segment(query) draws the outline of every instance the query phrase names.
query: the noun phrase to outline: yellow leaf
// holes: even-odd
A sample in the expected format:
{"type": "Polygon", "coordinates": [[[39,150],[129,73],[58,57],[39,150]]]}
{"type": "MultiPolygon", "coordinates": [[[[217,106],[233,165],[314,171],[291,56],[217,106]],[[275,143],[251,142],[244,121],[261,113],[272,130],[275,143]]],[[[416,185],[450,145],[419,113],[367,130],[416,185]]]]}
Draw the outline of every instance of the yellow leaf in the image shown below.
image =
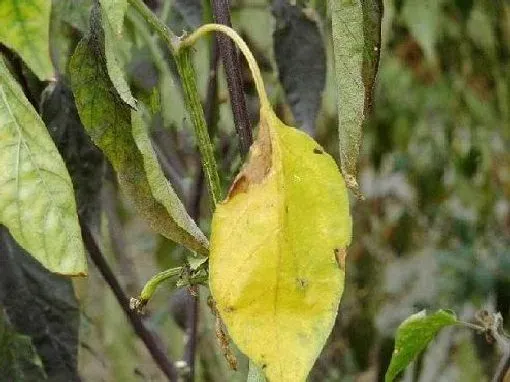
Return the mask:
{"type": "Polygon", "coordinates": [[[261,113],[261,121],[258,139],[252,147],[249,160],[234,182],[226,200],[218,205],[213,217],[210,253],[210,287],[220,313],[234,342],[250,359],[262,369],[269,381],[304,381],[318,356],[333,326],[344,285],[345,250],[351,239],[351,220],[345,183],[333,159],[309,136],[282,123],[264,101],[261,113]]]}

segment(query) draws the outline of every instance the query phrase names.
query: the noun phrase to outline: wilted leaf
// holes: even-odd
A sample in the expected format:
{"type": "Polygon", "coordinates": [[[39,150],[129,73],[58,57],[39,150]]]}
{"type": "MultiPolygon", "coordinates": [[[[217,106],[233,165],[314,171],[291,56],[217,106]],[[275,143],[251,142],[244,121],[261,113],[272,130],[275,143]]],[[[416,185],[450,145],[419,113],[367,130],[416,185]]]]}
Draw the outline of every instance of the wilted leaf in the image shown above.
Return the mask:
{"type": "Polygon", "coordinates": [[[359,188],[356,178],[358,158],[362,135],[362,127],[371,109],[374,85],[379,61],[380,49],[380,32],[382,13],[382,2],[378,0],[347,0],[343,1],[329,0],[332,17],[332,28],[337,88],[337,98],[339,125],[339,134],[340,152],[342,171],[348,187],[357,192],[359,188]]]}
{"type": "Polygon", "coordinates": [[[42,363],[30,338],[30,337],[19,334],[12,327],[8,321],[2,308],[0,306],[0,380],[5,381],[19,382],[34,381],[42,381],[46,379],[42,363]]]}
{"type": "Polygon", "coordinates": [[[258,140],[252,147],[249,160],[231,187],[228,198],[218,206],[213,216],[210,261],[210,286],[219,311],[235,343],[258,367],[262,368],[270,381],[304,381],[320,352],[333,326],[344,284],[345,251],[351,237],[351,219],[349,214],[347,193],[343,179],[333,159],[312,139],[304,133],[284,125],[267,106],[261,110],[260,130],[258,140]]]}
{"type": "MultiPolygon", "coordinates": [[[[45,269],[25,252],[13,239],[5,228],[0,226],[0,303],[11,324],[19,334],[23,334],[31,339],[44,366],[44,370],[49,381],[78,381],[77,363],[79,310],[70,279],[50,272],[45,269]]],[[[2,381],[12,381],[0,377],[2,381]]],[[[0,368],[0,375],[4,369],[0,368]]]]}
{"type": "Polygon", "coordinates": [[[92,142],[81,123],[71,90],[67,85],[60,81],[47,86],[43,94],[41,105],[41,114],[50,134],[65,162],[71,177],[76,194],[76,199],[79,215],[84,217],[85,221],[96,225],[99,223],[100,197],[103,176],[101,176],[103,172],[104,158],[101,152],[92,142]]]}
{"type": "Polygon", "coordinates": [[[0,42],[4,44],[18,53],[32,71],[42,80],[50,79],[53,75],[53,68],[50,57],[49,48],[49,34],[51,5],[51,1],[47,0],[2,0],[0,3],[0,19],[2,23],[0,30],[0,42]]]}
{"type": "Polygon", "coordinates": [[[435,47],[441,28],[441,21],[442,13],[441,8],[443,4],[443,0],[407,0],[402,10],[402,15],[403,19],[407,25],[412,36],[417,40],[424,52],[426,59],[435,64],[437,63],[437,56],[435,47]]]}
{"type": "Polygon", "coordinates": [[[299,7],[290,5],[286,0],[273,0],[273,14],[276,19],[276,27],[274,33],[274,51],[280,79],[286,94],[287,100],[293,112],[297,125],[308,133],[313,134],[315,120],[321,104],[322,94],[325,85],[326,69],[326,62],[325,51],[322,37],[316,22],[299,7]]]}
{"type": "Polygon", "coordinates": [[[65,166],[42,120],[24,95],[22,90],[13,78],[0,58],[0,164],[2,169],[0,173],[0,182],[2,193],[0,200],[0,224],[6,225],[17,242],[48,269],[54,272],[71,275],[86,275],[86,261],[77,216],[73,186],[65,166]]]}
{"type": "Polygon", "coordinates": [[[439,310],[433,314],[427,316],[424,310],[407,318],[398,328],[395,341],[395,347],[389,368],[386,373],[385,382],[392,382],[396,376],[409,365],[434,337],[439,330],[446,326],[457,324],[457,319],[455,314],[450,311],[439,310]]]}
{"type": "Polygon", "coordinates": [[[77,107],[83,124],[94,142],[110,160],[117,174],[121,187],[133,201],[139,213],[148,221],[152,228],[166,237],[206,255],[208,244],[207,239],[189,216],[170,185],[162,176],[161,170],[157,170],[153,150],[149,142],[145,142],[146,134],[140,124],[140,116],[121,100],[108,76],[106,67],[99,42],[91,36],[80,42],[70,62],[70,74],[77,107]],[[132,136],[132,123],[136,139],[132,136]]]}
{"type": "MultiPolygon", "coordinates": [[[[102,8],[93,7],[90,24],[90,32],[96,40],[96,43],[102,53],[101,55],[105,60],[108,75],[116,90],[123,101],[134,109],[137,107],[136,102],[126,81],[120,64],[118,61],[116,53],[118,49],[118,45],[122,43],[122,37],[121,35],[124,13],[122,15],[115,13],[116,17],[112,20],[112,16],[108,17],[108,11],[103,4],[102,8]],[[119,21],[118,17],[121,17],[119,21]]],[[[105,0],[100,3],[115,3],[118,1],[112,0],[105,0]]]]}

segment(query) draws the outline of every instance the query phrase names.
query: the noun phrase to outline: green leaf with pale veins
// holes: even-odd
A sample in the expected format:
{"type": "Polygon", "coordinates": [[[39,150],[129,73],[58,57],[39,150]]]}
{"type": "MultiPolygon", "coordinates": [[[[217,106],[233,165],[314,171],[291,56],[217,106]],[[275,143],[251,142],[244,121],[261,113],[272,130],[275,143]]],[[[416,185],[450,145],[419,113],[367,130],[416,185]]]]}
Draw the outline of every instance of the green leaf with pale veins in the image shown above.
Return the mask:
{"type": "Polygon", "coordinates": [[[149,223],[153,229],[166,237],[202,254],[207,254],[208,240],[189,216],[171,186],[165,178],[155,159],[155,155],[139,115],[121,100],[108,76],[106,65],[99,40],[90,35],[79,43],[71,60],[69,68],[73,90],[81,121],[94,142],[110,160],[117,174],[121,187],[133,201],[138,211],[149,223]]]}
{"type": "Polygon", "coordinates": [[[39,357],[30,337],[17,333],[8,321],[3,309],[0,306],[0,380],[5,381],[19,382],[32,381],[42,381],[47,379],[44,370],[41,359],[39,357]]]}
{"type": "MultiPolygon", "coordinates": [[[[124,14],[120,20],[108,17],[108,11],[105,5],[100,8],[94,7],[92,11],[91,22],[91,34],[96,37],[106,62],[107,72],[114,87],[124,102],[136,110],[136,99],[133,96],[124,76],[124,72],[118,59],[117,53],[119,44],[122,44],[121,27],[119,32],[118,25],[122,26],[124,14]]],[[[110,3],[113,1],[104,1],[100,3],[110,3]]]]}
{"type": "Polygon", "coordinates": [[[86,260],[77,217],[73,186],[66,168],[42,120],[24,95],[22,90],[13,78],[2,60],[0,58],[0,166],[2,170],[0,174],[0,223],[6,225],[19,244],[48,269],[53,272],[70,275],[86,275],[86,260]]]}
{"type": "Polygon", "coordinates": [[[449,311],[440,310],[427,316],[425,310],[410,316],[400,325],[397,331],[395,342],[395,347],[390,364],[385,377],[385,382],[390,382],[394,380],[396,376],[408,366],[429,343],[434,337],[440,329],[457,323],[456,315],[449,311]]]}
{"type": "Polygon", "coordinates": [[[54,71],[50,57],[49,46],[49,35],[51,4],[51,0],[0,0],[0,19],[2,23],[0,30],[0,42],[4,44],[18,53],[31,70],[42,80],[47,80],[53,77],[54,71]]]}
{"type": "Polygon", "coordinates": [[[329,0],[332,17],[332,29],[337,89],[337,102],[338,108],[340,153],[342,170],[347,186],[358,194],[359,188],[356,178],[357,170],[357,164],[362,136],[362,128],[370,111],[372,102],[374,85],[380,56],[381,22],[383,8],[381,0],[329,0]]]}

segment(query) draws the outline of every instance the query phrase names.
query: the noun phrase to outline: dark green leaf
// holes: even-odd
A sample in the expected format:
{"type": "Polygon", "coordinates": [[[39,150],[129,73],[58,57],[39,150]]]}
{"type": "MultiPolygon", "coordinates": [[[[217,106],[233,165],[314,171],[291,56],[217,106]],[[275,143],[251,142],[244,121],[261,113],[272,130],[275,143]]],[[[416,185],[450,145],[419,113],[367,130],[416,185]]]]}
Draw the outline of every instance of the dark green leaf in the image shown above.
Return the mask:
{"type": "MultiPolygon", "coordinates": [[[[77,365],[79,310],[70,279],[50,272],[45,269],[22,249],[12,238],[6,228],[0,226],[0,304],[7,316],[9,321],[18,333],[29,337],[36,348],[39,357],[42,361],[46,375],[50,381],[72,382],[78,380],[77,365]]],[[[3,381],[8,379],[0,378],[3,381]]]]}
{"type": "Polygon", "coordinates": [[[276,27],[274,33],[274,51],[280,79],[286,94],[287,100],[293,112],[297,126],[313,135],[315,120],[321,105],[322,93],[325,84],[326,70],[326,60],[323,40],[316,22],[310,14],[305,14],[300,7],[291,5],[285,0],[273,0],[272,12],[276,20],[276,27]]]}
{"type": "Polygon", "coordinates": [[[118,176],[120,185],[133,201],[140,214],[147,220],[153,229],[170,239],[182,244],[195,251],[206,254],[208,245],[207,239],[187,213],[168,181],[162,177],[161,169],[155,169],[154,152],[149,142],[143,142],[143,127],[139,126],[141,117],[121,100],[108,77],[105,60],[102,54],[101,41],[95,36],[90,36],[80,42],[70,62],[70,71],[72,86],[81,120],[95,144],[101,149],[111,162],[118,176]],[[132,123],[137,135],[136,142],[132,134],[132,123]]]}
{"type": "Polygon", "coordinates": [[[424,310],[407,318],[398,328],[395,341],[395,347],[389,367],[386,373],[385,382],[392,382],[396,376],[407,367],[428,344],[434,337],[440,329],[457,323],[457,319],[455,314],[451,312],[442,310],[436,312],[427,316],[424,310]]]}
{"type": "Polygon", "coordinates": [[[104,162],[102,153],[92,142],[80,121],[72,93],[69,87],[62,82],[57,82],[49,85],[43,94],[42,107],[42,117],[66,165],[71,176],[76,194],[76,198],[79,215],[84,217],[87,222],[95,224],[99,223],[100,199],[100,194],[103,176],[102,171],[104,162]]]}
{"type": "Polygon", "coordinates": [[[2,308],[0,306],[0,380],[5,381],[20,382],[41,381],[46,379],[42,363],[32,342],[30,337],[22,335],[16,332],[9,322],[2,308]]]}

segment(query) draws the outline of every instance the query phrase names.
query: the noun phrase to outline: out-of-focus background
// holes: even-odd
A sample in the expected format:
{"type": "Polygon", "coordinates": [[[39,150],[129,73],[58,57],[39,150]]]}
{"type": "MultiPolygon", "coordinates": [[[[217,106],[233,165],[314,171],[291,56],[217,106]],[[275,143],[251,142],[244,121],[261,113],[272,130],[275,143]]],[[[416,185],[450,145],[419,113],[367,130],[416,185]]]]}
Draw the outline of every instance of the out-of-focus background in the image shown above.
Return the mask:
{"type": "MultiPolygon", "coordinates": [[[[372,116],[364,131],[359,177],[365,201],[352,200],[354,234],[347,261],[347,282],[335,328],[311,375],[310,381],[381,381],[392,353],[395,328],[409,315],[423,309],[452,308],[464,321],[473,321],[476,310],[483,308],[502,313],[508,329],[510,320],[510,2],[503,0],[386,0],[382,29],[382,51],[372,116]]],[[[231,0],[232,22],[251,47],[262,69],[270,97],[278,113],[287,123],[300,125],[309,132],[338,160],[337,114],[330,24],[325,0],[292,1],[300,15],[296,21],[278,7],[279,1],[231,0]],[[303,116],[294,118],[289,95],[278,80],[277,58],[283,46],[274,46],[273,31],[294,22],[315,39],[319,86],[323,69],[325,78],[317,119],[312,123],[303,116]]],[[[158,113],[151,130],[160,160],[170,180],[207,233],[210,217],[207,192],[198,172],[199,164],[191,123],[185,113],[174,67],[144,23],[130,11],[127,15],[124,38],[116,44],[135,94],[158,113]]],[[[164,379],[133,330],[106,284],[91,264],[89,278],[74,282],[81,309],[79,371],[83,381],[159,381],[164,379]]],[[[134,297],[155,272],[182,264],[188,255],[184,250],[152,232],[118,191],[108,171],[100,199],[104,208],[99,229],[103,238],[103,249],[126,291],[134,297]]],[[[496,348],[475,332],[460,328],[443,330],[423,355],[404,374],[405,381],[490,381],[498,360],[496,348]]],[[[174,360],[182,359],[186,337],[184,333],[186,290],[169,293],[164,284],[148,306],[147,321],[174,360]]],[[[208,291],[202,287],[196,381],[245,381],[247,364],[241,355],[239,372],[230,371],[215,338],[213,318],[206,303],[208,291]]],[[[217,109],[214,141],[225,191],[241,164],[223,70],[218,73],[217,109]]],[[[69,51],[86,30],[90,1],[54,1],[54,17],[62,20],[53,30],[57,48],[52,53],[65,68],[69,51]]],[[[148,3],[176,33],[193,29],[212,18],[207,0],[152,0],[148,3]]],[[[205,100],[213,57],[212,39],[199,42],[194,57],[200,89],[205,100]]],[[[243,75],[252,124],[256,126],[258,104],[249,72],[243,62],[243,75]]],[[[293,50],[300,49],[299,43],[289,40],[293,50]]]]}

